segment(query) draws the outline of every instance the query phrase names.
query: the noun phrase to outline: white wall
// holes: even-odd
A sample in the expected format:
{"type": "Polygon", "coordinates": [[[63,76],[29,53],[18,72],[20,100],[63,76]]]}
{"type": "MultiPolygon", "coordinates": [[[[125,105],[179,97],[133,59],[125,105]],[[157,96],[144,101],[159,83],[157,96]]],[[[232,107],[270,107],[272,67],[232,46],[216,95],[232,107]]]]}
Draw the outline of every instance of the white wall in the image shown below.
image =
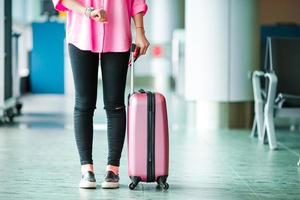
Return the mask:
{"type": "Polygon", "coordinates": [[[258,65],[258,31],[257,4],[256,0],[196,0],[186,0],[186,18],[185,22],[186,28],[186,54],[185,65],[186,69],[185,78],[186,82],[185,89],[187,99],[192,100],[223,102],[233,101],[247,101],[252,100],[252,94],[250,76],[254,66],[258,65]]]}
{"type": "Polygon", "coordinates": [[[31,22],[38,20],[40,17],[40,5],[41,1],[39,0],[27,0],[23,1],[17,0],[12,0],[12,7],[13,27],[13,32],[16,32],[21,34],[18,45],[19,45],[18,54],[18,71],[20,76],[25,77],[23,76],[28,76],[29,72],[29,66],[28,53],[32,48],[32,39],[31,26],[31,22]]]}
{"type": "Polygon", "coordinates": [[[12,13],[14,22],[18,23],[19,24],[27,24],[39,18],[40,14],[40,7],[41,1],[39,0],[12,0],[12,13]]]}

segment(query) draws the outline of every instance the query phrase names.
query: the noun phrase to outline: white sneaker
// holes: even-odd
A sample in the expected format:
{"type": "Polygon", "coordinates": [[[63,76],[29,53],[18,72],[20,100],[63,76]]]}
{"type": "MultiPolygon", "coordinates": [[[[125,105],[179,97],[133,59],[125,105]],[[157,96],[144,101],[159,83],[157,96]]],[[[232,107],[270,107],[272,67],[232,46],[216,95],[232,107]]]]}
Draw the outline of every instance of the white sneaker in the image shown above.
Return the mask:
{"type": "Polygon", "coordinates": [[[96,187],[96,181],[94,173],[90,171],[88,171],[83,174],[82,175],[79,185],[80,188],[91,189],[95,189],[96,187]]]}
{"type": "Polygon", "coordinates": [[[114,189],[119,188],[119,175],[118,175],[111,171],[107,171],[106,175],[104,179],[105,179],[102,183],[101,185],[103,189],[114,189]]]}

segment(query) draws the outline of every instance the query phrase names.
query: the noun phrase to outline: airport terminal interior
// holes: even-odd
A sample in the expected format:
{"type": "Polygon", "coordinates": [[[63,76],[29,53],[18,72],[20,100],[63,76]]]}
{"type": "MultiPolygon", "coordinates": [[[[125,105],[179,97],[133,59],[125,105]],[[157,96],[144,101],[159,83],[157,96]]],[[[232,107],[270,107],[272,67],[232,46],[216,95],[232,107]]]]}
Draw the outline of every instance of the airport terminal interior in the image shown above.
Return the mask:
{"type": "MultiPolygon", "coordinates": [[[[134,64],[134,75],[128,67],[125,97],[126,110],[128,106],[128,96],[131,92],[131,74],[134,79],[134,92],[142,89],[163,94],[166,100],[169,146],[168,189],[159,188],[156,183],[140,182],[134,190],[129,189],[130,179],[128,175],[129,164],[127,129],[120,165],[120,187],[116,189],[101,189],[101,183],[105,177],[108,151],[107,122],[103,99],[103,80],[99,70],[97,100],[93,123],[94,136],[93,147],[94,170],[97,183],[96,189],[79,188],[79,182],[81,177],[80,162],[74,135],[74,115],[75,89],[65,36],[67,12],[59,12],[54,9],[54,0],[0,0],[0,200],[19,199],[78,199],[82,200],[97,199],[178,199],[231,200],[300,199],[300,11],[300,0],[146,0],[148,10],[144,17],[145,33],[150,43],[150,47],[145,55],[139,57],[134,64]]],[[[135,28],[132,22],[133,43],[136,35],[135,28]]]]}

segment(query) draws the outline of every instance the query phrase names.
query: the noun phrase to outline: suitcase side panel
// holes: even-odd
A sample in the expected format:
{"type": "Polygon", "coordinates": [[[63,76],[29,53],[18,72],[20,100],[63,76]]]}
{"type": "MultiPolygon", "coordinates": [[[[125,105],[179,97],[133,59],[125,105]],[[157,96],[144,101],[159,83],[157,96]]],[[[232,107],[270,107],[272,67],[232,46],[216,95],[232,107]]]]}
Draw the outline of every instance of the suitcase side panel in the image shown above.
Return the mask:
{"type": "Polygon", "coordinates": [[[168,175],[169,163],[169,142],[168,123],[166,101],[163,95],[159,93],[156,93],[155,97],[156,101],[155,120],[155,172],[156,178],[159,176],[164,176],[168,175]]]}
{"type": "Polygon", "coordinates": [[[137,176],[141,177],[142,181],[147,181],[147,95],[143,93],[135,93],[129,98],[128,115],[128,128],[127,132],[128,150],[128,176],[137,176]]]}

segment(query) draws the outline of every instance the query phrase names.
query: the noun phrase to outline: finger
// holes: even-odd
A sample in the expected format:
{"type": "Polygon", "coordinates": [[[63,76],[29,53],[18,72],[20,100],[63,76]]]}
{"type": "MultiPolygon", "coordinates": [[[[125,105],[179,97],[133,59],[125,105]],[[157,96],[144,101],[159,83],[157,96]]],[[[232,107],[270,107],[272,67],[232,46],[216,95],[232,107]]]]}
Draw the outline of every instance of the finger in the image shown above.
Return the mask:
{"type": "Polygon", "coordinates": [[[146,48],[143,48],[142,56],[143,55],[147,54],[146,53],[146,48]]]}
{"type": "Polygon", "coordinates": [[[91,18],[96,21],[98,22],[100,20],[100,16],[96,13],[95,12],[92,16],[91,14],[91,18]]]}
{"type": "Polygon", "coordinates": [[[96,17],[93,19],[97,22],[101,22],[101,18],[100,17],[96,17]]]}
{"type": "Polygon", "coordinates": [[[145,55],[147,53],[149,46],[146,46],[145,51],[145,55]]]}
{"type": "Polygon", "coordinates": [[[148,41],[145,48],[145,55],[146,53],[147,52],[150,45],[148,41]]]}
{"type": "Polygon", "coordinates": [[[143,45],[139,44],[137,44],[137,48],[139,49],[139,55],[142,55],[143,51],[143,45]]]}
{"type": "Polygon", "coordinates": [[[100,17],[100,15],[101,17],[100,12],[96,11],[94,12],[92,12],[91,15],[93,17],[100,17]]]}
{"type": "Polygon", "coordinates": [[[145,44],[143,47],[143,55],[145,55],[147,51],[147,46],[145,44]]]}
{"type": "Polygon", "coordinates": [[[108,22],[107,21],[107,18],[100,18],[100,21],[104,23],[108,22]]]}
{"type": "Polygon", "coordinates": [[[106,11],[104,9],[100,9],[99,12],[102,16],[105,16],[106,15],[106,11]]]}
{"type": "Polygon", "coordinates": [[[102,19],[107,19],[106,12],[104,9],[101,9],[99,12],[100,15],[102,19]]]}

